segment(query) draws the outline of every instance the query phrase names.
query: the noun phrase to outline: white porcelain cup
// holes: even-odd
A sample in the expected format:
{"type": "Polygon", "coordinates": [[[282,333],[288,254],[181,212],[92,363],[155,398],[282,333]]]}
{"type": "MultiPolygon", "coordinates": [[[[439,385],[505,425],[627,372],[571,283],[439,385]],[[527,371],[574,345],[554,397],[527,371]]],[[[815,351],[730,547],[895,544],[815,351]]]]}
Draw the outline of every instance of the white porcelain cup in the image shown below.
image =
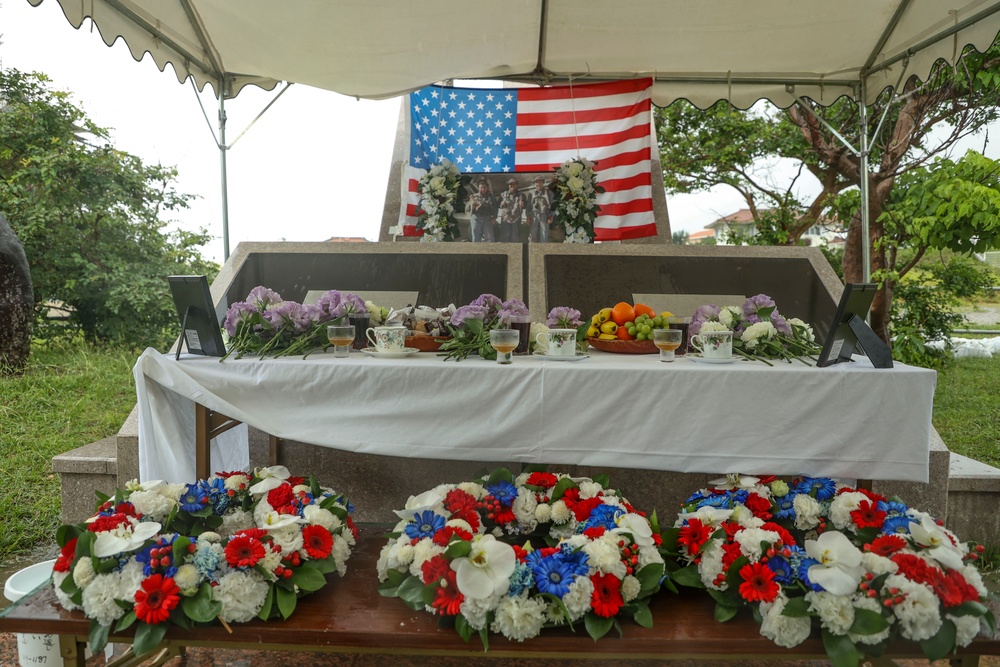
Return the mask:
{"type": "Polygon", "coordinates": [[[402,352],[405,348],[405,340],[407,329],[402,327],[383,326],[385,327],[371,327],[366,330],[366,337],[374,349],[378,352],[402,352]]]}
{"type": "Polygon", "coordinates": [[[576,337],[577,333],[576,329],[549,329],[547,332],[543,332],[536,335],[536,344],[546,347],[546,354],[549,356],[574,356],[576,353],[576,337]]]}
{"type": "Polygon", "coordinates": [[[708,359],[730,359],[732,356],[732,349],[733,331],[704,331],[692,337],[691,342],[692,347],[700,352],[703,358],[708,359]]]}

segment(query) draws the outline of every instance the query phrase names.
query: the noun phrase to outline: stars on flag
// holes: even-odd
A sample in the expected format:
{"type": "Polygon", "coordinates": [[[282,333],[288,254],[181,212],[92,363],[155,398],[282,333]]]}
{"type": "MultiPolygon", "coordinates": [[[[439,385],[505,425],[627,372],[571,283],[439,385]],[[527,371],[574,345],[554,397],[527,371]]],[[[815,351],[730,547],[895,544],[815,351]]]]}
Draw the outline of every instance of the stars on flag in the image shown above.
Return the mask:
{"type": "Polygon", "coordinates": [[[410,165],[427,169],[446,157],[456,163],[463,173],[509,172],[514,170],[514,145],[516,134],[516,93],[491,90],[464,90],[460,93],[430,87],[410,94],[410,108],[412,129],[410,165]]]}

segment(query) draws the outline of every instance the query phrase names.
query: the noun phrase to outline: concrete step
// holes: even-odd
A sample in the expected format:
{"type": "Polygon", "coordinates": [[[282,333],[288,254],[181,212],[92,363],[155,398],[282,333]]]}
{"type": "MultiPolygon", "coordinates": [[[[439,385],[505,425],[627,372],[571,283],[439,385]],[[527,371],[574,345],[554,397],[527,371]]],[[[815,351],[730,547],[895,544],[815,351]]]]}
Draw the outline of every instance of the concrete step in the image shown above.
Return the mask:
{"type": "Polygon", "coordinates": [[[79,523],[92,516],[98,501],[95,491],[99,491],[112,496],[118,486],[117,437],[113,436],[83,446],[52,458],[53,471],[61,475],[61,518],[64,523],[79,523]]]}
{"type": "Polygon", "coordinates": [[[1000,475],[1000,469],[952,452],[951,456],[948,495],[948,514],[947,527],[964,540],[974,540],[980,543],[996,545],[1000,543],[1000,475]]]}

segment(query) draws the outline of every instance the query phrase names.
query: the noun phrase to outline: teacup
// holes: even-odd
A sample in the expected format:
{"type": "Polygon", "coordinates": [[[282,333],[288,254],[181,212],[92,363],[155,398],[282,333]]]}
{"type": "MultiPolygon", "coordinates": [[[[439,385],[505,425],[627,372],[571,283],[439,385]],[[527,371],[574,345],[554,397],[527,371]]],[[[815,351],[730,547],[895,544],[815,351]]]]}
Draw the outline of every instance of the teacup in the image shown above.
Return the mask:
{"type": "Polygon", "coordinates": [[[366,330],[366,337],[376,351],[381,353],[402,352],[405,348],[405,340],[407,329],[400,326],[382,326],[380,327],[371,327],[366,330]]]}
{"type": "Polygon", "coordinates": [[[577,333],[576,329],[550,329],[546,332],[542,332],[536,335],[536,343],[541,346],[545,347],[547,356],[568,356],[573,357],[576,353],[576,339],[577,333]]]}
{"type": "Polygon", "coordinates": [[[704,331],[690,338],[692,347],[700,352],[703,358],[708,359],[730,359],[732,356],[732,351],[733,331],[704,331]]]}

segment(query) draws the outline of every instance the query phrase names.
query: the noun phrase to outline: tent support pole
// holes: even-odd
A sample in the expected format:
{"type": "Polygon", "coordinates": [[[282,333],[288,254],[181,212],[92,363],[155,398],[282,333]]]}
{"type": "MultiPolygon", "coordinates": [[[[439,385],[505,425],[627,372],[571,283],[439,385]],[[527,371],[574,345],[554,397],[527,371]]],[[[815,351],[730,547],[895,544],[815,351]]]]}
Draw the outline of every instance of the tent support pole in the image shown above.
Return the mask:
{"type": "Polygon", "coordinates": [[[227,164],[226,123],[227,118],[225,108],[225,82],[223,78],[219,86],[219,139],[218,143],[220,152],[221,189],[222,211],[222,223],[224,262],[228,259],[230,254],[229,233],[227,164]]]}
{"type": "Polygon", "coordinates": [[[861,203],[862,246],[862,281],[868,284],[871,280],[870,218],[869,213],[870,194],[869,189],[869,140],[867,128],[868,121],[866,99],[866,88],[864,79],[861,80],[858,98],[860,132],[859,179],[861,203]]]}

